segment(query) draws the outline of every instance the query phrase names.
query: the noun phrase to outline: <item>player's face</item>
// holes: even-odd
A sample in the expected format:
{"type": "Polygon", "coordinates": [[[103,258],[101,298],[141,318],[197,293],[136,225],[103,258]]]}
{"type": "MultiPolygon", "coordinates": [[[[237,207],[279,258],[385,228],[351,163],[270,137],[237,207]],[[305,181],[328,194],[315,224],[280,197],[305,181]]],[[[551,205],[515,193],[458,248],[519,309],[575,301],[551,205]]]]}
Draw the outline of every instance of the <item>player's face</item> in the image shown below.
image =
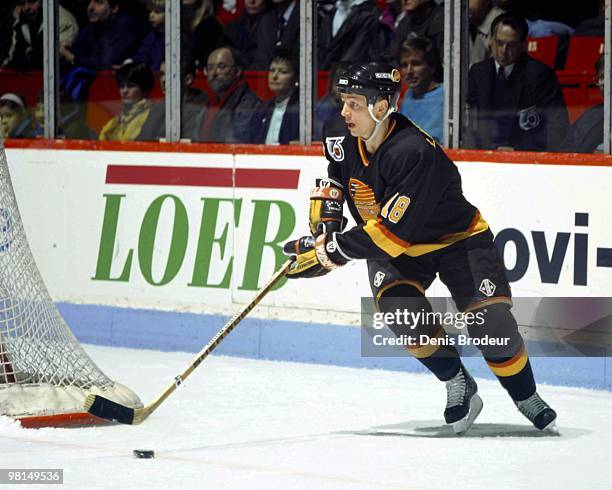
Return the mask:
{"type": "Polygon", "coordinates": [[[369,113],[367,101],[365,95],[349,94],[341,94],[342,107],[341,116],[343,117],[352,136],[366,139],[372,135],[375,127],[375,123],[369,113]]]}
{"type": "Polygon", "coordinates": [[[520,39],[520,34],[510,26],[500,24],[497,26],[495,34],[491,40],[491,51],[494,58],[501,66],[507,66],[513,64],[524,51],[524,44],[520,39]]]}

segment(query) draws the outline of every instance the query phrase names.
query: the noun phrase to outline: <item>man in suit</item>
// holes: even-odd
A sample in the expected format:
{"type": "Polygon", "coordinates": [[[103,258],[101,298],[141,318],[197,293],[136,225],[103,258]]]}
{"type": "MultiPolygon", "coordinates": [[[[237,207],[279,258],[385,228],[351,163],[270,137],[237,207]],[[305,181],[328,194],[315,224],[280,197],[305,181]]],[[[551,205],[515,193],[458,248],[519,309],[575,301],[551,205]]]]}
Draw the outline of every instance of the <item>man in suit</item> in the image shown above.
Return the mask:
{"type": "Polygon", "coordinates": [[[472,66],[469,72],[468,96],[469,126],[466,136],[468,146],[483,149],[510,149],[530,151],[556,151],[568,130],[568,117],[562,93],[554,71],[546,65],[530,57],[525,50],[528,27],[525,19],[512,13],[503,13],[494,20],[491,27],[491,57],[472,66]]]}
{"type": "Polygon", "coordinates": [[[257,42],[257,52],[255,57],[249,69],[260,70],[267,70],[276,50],[287,50],[296,55],[299,48],[299,34],[300,6],[297,0],[273,0],[274,8],[265,14],[261,20],[256,36],[257,42]]]}
{"type": "Polygon", "coordinates": [[[318,67],[322,70],[329,70],[336,62],[357,62],[372,59],[377,59],[381,56],[379,13],[374,2],[370,0],[337,0],[333,9],[321,18],[318,30],[318,67]]]}

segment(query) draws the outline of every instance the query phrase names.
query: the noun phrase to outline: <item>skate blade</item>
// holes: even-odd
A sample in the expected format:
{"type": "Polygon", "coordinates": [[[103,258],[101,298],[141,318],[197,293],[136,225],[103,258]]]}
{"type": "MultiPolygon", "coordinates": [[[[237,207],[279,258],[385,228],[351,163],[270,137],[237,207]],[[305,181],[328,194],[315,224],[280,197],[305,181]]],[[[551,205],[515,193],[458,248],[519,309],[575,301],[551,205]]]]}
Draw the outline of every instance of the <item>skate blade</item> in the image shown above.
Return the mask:
{"type": "Polygon", "coordinates": [[[484,404],[478,394],[474,394],[470,401],[470,407],[467,415],[462,419],[452,424],[453,429],[456,435],[460,436],[465,434],[469,430],[473,423],[480,413],[484,404]]]}
{"type": "Polygon", "coordinates": [[[556,425],[556,419],[555,419],[542,429],[543,432],[547,432],[554,435],[560,435],[558,428],[556,425]]]}

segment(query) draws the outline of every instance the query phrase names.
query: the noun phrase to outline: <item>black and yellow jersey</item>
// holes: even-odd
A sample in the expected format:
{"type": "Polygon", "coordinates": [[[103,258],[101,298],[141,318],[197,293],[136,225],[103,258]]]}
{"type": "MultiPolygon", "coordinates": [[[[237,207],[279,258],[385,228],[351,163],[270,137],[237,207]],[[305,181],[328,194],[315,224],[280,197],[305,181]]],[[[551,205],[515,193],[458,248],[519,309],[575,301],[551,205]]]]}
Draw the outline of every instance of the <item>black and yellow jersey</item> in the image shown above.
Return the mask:
{"type": "Polygon", "coordinates": [[[336,234],[335,239],[341,252],[352,259],[387,259],[401,255],[420,256],[448,246],[458,241],[487,230],[488,226],[478,211],[463,195],[460,175],[456,166],[433,139],[402,115],[392,113],[388,131],[383,142],[374,154],[368,155],[364,141],[350,135],[348,129],[324,136],[325,155],[329,162],[328,176],[341,183],[345,190],[346,201],[351,214],[357,223],[356,227],[336,234]]]}

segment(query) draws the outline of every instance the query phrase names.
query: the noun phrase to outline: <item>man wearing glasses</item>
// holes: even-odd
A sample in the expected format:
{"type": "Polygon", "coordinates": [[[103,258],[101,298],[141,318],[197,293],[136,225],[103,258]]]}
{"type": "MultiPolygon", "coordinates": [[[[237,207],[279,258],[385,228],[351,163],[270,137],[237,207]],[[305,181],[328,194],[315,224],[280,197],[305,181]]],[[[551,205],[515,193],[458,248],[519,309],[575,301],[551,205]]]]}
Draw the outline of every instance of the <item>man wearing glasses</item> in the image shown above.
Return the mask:
{"type": "Polygon", "coordinates": [[[210,100],[205,114],[200,133],[200,141],[207,142],[230,143],[248,142],[248,129],[251,116],[262,102],[249,87],[243,76],[241,64],[236,52],[232,48],[223,47],[211,52],[204,70],[209,86],[215,97],[210,100]]]}

